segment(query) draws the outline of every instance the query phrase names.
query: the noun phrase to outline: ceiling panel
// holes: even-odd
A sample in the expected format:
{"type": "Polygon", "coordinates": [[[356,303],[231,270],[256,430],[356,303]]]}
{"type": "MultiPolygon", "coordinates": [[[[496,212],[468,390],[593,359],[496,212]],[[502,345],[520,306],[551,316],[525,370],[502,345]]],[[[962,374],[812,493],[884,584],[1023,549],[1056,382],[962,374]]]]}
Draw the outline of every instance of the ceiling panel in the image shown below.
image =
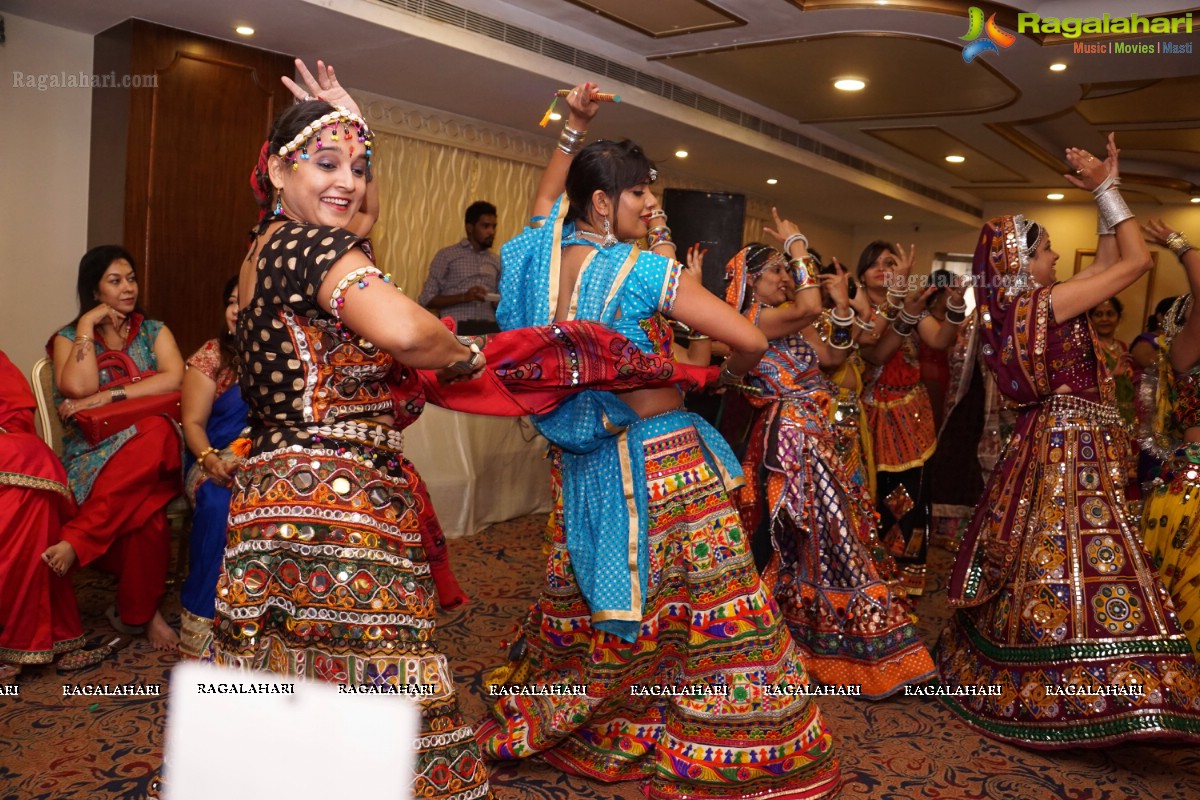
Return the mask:
{"type": "Polygon", "coordinates": [[[575,5],[580,6],[652,38],[662,38],[744,25],[744,20],[705,0],[566,0],[575,5]]]}
{"type": "Polygon", "coordinates": [[[886,128],[863,129],[869,134],[915,157],[944,171],[956,180],[974,183],[1007,183],[1027,182],[1026,178],[940,128],[930,126],[926,127],[886,128]],[[945,157],[952,154],[964,156],[966,160],[955,165],[946,161],[945,157]]]}
{"type": "Polygon", "coordinates": [[[1021,92],[981,59],[964,65],[960,47],[943,42],[909,36],[846,34],[839,36],[770,43],[663,57],[670,66],[805,123],[936,115],[959,116],[1003,108],[1019,99],[1021,92]],[[844,93],[832,87],[835,79],[854,76],[867,82],[865,90],[844,93]],[[954,75],[954,81],[946,81],[946,75],[954,75]]]}
{"type": "MultiPolygon", "coordinates": [[[[1165,78],[1148,84],[1141,82],[1132,83],[1129,91],[1081,100],[1076,108],[1092,124],[1103,125],[1146,123],[1200,122],[1200,75],[1165,78]]],[[[1121,88],[1121,84],[1107,83],[1096,86],[1097,91],[1121,88]]]]}

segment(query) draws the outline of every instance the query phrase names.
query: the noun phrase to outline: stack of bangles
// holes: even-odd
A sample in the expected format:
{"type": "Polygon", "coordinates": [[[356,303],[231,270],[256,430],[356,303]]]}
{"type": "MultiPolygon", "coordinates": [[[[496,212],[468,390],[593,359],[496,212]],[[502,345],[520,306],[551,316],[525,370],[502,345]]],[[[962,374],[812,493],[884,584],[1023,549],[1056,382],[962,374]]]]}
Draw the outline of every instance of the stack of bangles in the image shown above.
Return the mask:
{"type": "Polygon", "coordinates": [[[958,305],[952,304],[952,300],[947,301],[945,320],[952,325],[960,325],[966,320],[966,302],[960,299],[958,305]]]}
{"type": "Polygon", "coordinates": [[[1182,261],[1184,254],[1194,248],[1187,238],[1185,234],[1175,231],[1168,235],[1165,241],[1167,246],[1176,257],[1182,261]]]}
{"type": "Polygon", "coordinates": [[[647,235],[647,249],[652,250],[661,245],[670,245],[674,250],[675,244],[672,239],[670,228],[666,225],[667,219],[666,212],[661,209],[657,209],[649,215],[652,223],[647,235]]]}
{"type": "Polygon", "coordinates": [[[563,153],[568,156],[572,156],[582,149],[582,145],[586,131],[578,131],[572,128],[568,124],[564,124],[557,147],[563,153]]]}
{"type": "Polygon", "coordinates": [[[855,315],[853,323],[864,331],[869,333],[875,330],[877,326],[877,324],[874,319],[864,320],[855,315]]]}
{"type": "Polygon", "coordinates": [[[898,310],[898,318],[892,323],[892,329],[897,335],[905,337],[909,336],[920,321],[920,317],[914,316],[908,313],[903,307],[898,310]]]}
{"type": "MultiPolygon", "coordinates": [[[[790,261],[796,286],[796,293],[807,289],[818,288],[819,284],[818,276],[814,268],[815,260],[810,254],[790,261]]],[[[793,236],[800,236],[799,233],[793,236]]]]}
{"type": "Polygon", "coordinates": [[[220,458],[218,448],[210,446],[197,455],[197,463],[203,472],[208,473],[209,471],[205,464],[206,458],[210,455],[216,455],[220,458]]]}
{"type": "Polygon", "coordinates": [[[853,309],[848,309],[845,316],[840,316],[835,308],[830,310],[829,315],[832,325],[829,340],[830,347],[842,350],[849,349],[853,346],[852,325],[857,316],[853,309]]]}

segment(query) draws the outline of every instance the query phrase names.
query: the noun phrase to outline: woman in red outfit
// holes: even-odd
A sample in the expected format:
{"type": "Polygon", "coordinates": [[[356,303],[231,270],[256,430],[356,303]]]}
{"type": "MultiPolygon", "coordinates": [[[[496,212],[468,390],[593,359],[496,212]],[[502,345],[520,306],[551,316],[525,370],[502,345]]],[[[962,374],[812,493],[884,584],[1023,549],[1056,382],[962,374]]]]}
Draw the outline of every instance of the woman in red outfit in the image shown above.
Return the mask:
{"type": "Polygon", "coordinates": [[[165,590],[169,533],[165,507],[182,492],[180,439],[174,423],[161,416],[144,419],[92,446],[72,420],[77,412],[133,398],[178,391],[185,365],[171,332],[159,321],[145,319],[137,306],[138,286],[131,255],[121,247],[108,245],[91,249],[81,260],[77,287],[81,312],[76,321],[58,330],[47,346],[54,361],[56,396],[65,425],[63,458],[79,514],[63,528],[62,541],[48,548],[42,558],[62,576],[74,565],[97,564],[118,577],[116,610],[109,617],[123,632],[144,632],[156,649],[175,650],[179,639],[157,609],[165,590]],[[115,390],[102,388],[115,377],[98,368],[97,357],[108,350],[125,352],[142,372],[158,373],[115,390]]]}
{"type": "Polygon", "coordinates": [[[61,526],[75,508],[63,465],[35,432],[33,413],[36,403],[20,370],[0,351],[0,676],[10,680],[25,664],[48,664],[59,654],[80,648],[85,640],[70,580],[55,574],[39,557],[45,548],[59,541],[61,526]]]}

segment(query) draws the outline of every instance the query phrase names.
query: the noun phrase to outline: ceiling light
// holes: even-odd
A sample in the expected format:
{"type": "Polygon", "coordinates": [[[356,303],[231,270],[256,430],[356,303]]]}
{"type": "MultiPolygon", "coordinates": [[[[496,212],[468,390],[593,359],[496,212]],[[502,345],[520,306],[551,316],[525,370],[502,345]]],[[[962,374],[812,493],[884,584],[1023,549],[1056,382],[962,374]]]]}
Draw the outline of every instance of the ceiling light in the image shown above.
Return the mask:
{"type": "Polygon", "coordinates": [[[769,185],[775,185],[778,183],[778,179],[774,178],[769,178],[765,181],[769,185]]]}
{"type": "Polygon", "coordinates": [[[239,25],[234,29],[237,34],[244,36],[252,36],[255,32],[255,28],[245,25],[239,25]]]}
{"type": "Polygon", "coordinates": [[[682,159],[687,158],[689,154],[687,150],[680,149],[675,152],[675,156],[682,159]]]}
{"type": "Polygon", "coordinates": [[[1049,66],[1050,71],[1059,72],[1064,71],[1068,68],[1066,64],[1061,62],[1056,62],[1049,66]]]}
{"type": "Polygon", "coordinates": [[[1190,202],[1193,203],[1200,203],[1200,196],[1194,196],[1190,198],[1190,202]]]}
{"type": "Polygon", "coordinates": [[[864,80],[856,78],[842,78],[835,81],[834,85],[836,89],[844,91],[859,91],[865,88],[866,83],[864,80]]]}
{"type": "Polygon", "coordinates": [[[893,215],[889,213],[882,216],[885,221],[890,221],[893,219],[893,215]]]}
{"type": "Polygon", "coordinates": [[[552,121],[557,121],[562,119],[562,115],[557,112],[551,112],[548,118],[552,121]]]}
{"type": "Polygon", "coordinates": [[[1046,195],[1046,198],[1049,200],[1056,201],[1064,199],[1065,195],[1059,192],[1054,192],[1046,195]]]}
{"type": "Polygon", "coordinates": [[[945,161],[956,164],[963,163],[965,160],[965,156],[953,154],[945,156],[945,161]]]}

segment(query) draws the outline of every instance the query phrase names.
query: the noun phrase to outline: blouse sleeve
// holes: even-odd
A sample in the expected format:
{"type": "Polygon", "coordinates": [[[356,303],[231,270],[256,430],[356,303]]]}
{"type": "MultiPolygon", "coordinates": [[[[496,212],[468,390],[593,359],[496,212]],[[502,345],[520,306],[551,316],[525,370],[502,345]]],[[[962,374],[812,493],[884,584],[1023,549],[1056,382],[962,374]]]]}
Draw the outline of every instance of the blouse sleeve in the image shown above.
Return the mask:
{"type": "Polygon", "coordinates": [[[653,310],[670,315],[677,295],[682,265],[674,259],[648,252],[639,255],[638,262],[628,280],[627,289],[653,310]]]}
{"type": "Polygon", "coordinates": [[[370,251],[365,239],[343,229],[329,227],[297,224],[275,235],[262,254],[268,261],[267,275],[260,279],[260,288],[277,293],[282,301],[298,312],[317,308],[317,292],[330,268],[351,249],[361,246],[369,258],[370,251]],[[279,276],[280,285],[272,286],[265,284],[273,272],[279,276]]]}
{"type": "Polygon", "coordinates": [[[216,338],[208,341],[197,350],[186,362],[189,368],[195,369],[213,381],[217,382],[221,359],[219,345],[216,338]]]}

